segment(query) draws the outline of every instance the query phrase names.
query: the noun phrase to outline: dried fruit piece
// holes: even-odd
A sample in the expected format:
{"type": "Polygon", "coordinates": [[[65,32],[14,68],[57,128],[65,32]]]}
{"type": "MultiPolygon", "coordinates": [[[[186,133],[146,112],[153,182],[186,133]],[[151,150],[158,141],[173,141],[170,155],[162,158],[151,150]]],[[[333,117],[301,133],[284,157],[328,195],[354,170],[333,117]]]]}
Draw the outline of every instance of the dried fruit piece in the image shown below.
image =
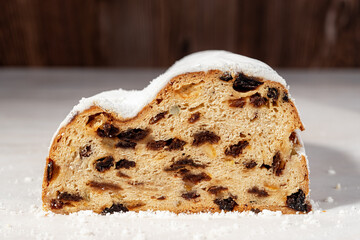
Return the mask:
{"type": "Polygon", "coordinates": [[[251,208],[251,211],[255,213],[256,214],[260,213],[262,211],[260,209],[256,208],[251,208]]]}
{"type": "Polygon", "coordinates": [[[135,149],[135,148],[137,144],[137,143],[125,140],[120,140],[115,146],[116,148],[131,149],[135,149]]]}
{"type": "Polygon", "coordinates": [[[61,209],[63,208],[64,204],[63,202],[57,199],[53,199],[52,201],[51,199],[50,205],[51,209],[61,209]]]}
{"type": "Polygon", "coordinates": [[[195,112],[197,113],[193,113],[188,120],[189,123],[193,123],[199,120],[200,116],[200,112],[195,112]]]}
{"type": "Polygon", "coordinates": [[[232,211],[238,204],[234,201],[232,197],[230,197],[226,199],[216,199],[215,198],[214,203],[218,205],[220,210],[228,211],[232,211]]]}
{"type": "Polygon", "coordinates": [[[166,145],[166,141],[162,140],[154,141],[153,139],[151,142],[150,140],[147,144],[147,148],[150,150],[159,150],[165,147],[166,145]]]}
{"type": "Polygon", "coordinates": [[[191,171],[185,168],[183,168],[178,171],[178,172],[180,175],[184,175],[189,172],[191,171]]]}
{"type": "Polygon", "coordinates": [[[119,129],[113,125],[109,123],[106,123],[102,125],[104,126],[98,128],[97,131],[97,135],[101,137],[107,137],[111,138],[116,137],[119,131],[119,129]]]}
{"type": "Polygon", "coordinates": [[[120,139],[126,141],[135,141],[135,142],[139,141],[143,139],[149,134],[149,130],[147,129],[133,128],[135,129],[129,129],[125,131],[120,132],[117,136],[120,139]]]}
{"type": "Polygon", "coordinates": [[[273,172],[277,175],[275,176],[280,176],[285,167],[285,162],[281,160],[281,157],[280,152],[278,152],[274,155],[272,165],[273,172]]]}
{"type": "Polygon", "coordinates": [[[105,215],[109,213],[109,214],[113,214],[115,212],[127,212],[129,211],[127,207],[126,208],[123,204],[119,204],[119,203],[117,204],[113,204],[110,208],[106,208],[100,213],[103,215],[105,215]]]}
{"type": "Polygon", "coordinates": [[[130,161],[126,159],[122,159],[117,162],[116,163],[115,168],[118,169],[123,168],[128,169],[136,166],[136,163],[134,161],[130,161]]]}
{"type": "Polygon", "coordinates": [[[251,161],[243,163],[244,165],[247,169],[251,169],[255,167],[257,164],[254,160],[251,160],[251,161]]]}
{"type": "Polygon", "coordinates": [[[184,167],[188,166],[196,168],[204,168],[207,166],[203,164],[199,164],[195,163],[193,159],[188,158],[184,158],[179,160],[174,162],[174,163],[170,165],[170,167],[165,169],[165,171],[175,171],[179,169],[186,168],[184,167]]]}
{"type": "Polygon", "coordinates": [[[114,160],[112,156],[109,156],[96,160],[95,165],[96,170],[100,172],[103,172],[111,168],[114,164],[113,162],[114,160]]]}
{"type": "Polygon", "coordinates": [[[153,117],[149,120],[149,124],[154,124],[158,122],[165,117],[165,116],[168,112],[166,111],[164,112],[162,112],[153,117]]]}
{"type": "Polygon", "coordinates": [[[200,197],[199,193],[198,195],[196,191],[192,191],[190,192],[184,193],[180,196],[183,198],[187,200],[188,200],[194,199],[200,197]]]}
{"type": "Polygon", "coordinates": [[[87,121],[86,124],[87,125],[92,122],[95,118],[101,114],[101,112],[94,114],[89,116],[87,121]]]}
{"type": "Polygon", "coordinates": [[[81,159],[85,157],[89,157],[92,153],[92,150],[90,145],[87,145],[85,146],[81,148],[80,147],[79,154],[81,159]]]}
{"type": "Polygon", "coordinates": [[[118,185],[112,183],[100,182],[95,181],[91,181],[87,183],[87,185],[93,188],[94,188],[101,190],[122,190],[122,188],[118,185]]]}
{"type": "Polygon", "coordinates": [[[268,197],[269,195],[265,190],[261,190],[256,186],[252,187],[254,188],[248,189],[248,193],[254,194],[258,196],[256,197],[268,197]]]}
{"type": "Polygon", "coordinates": [[[112,119],[112,118],[111,114],[104,112],[99,112],[97,113],[96,113],[92,115],[91,114],[88,118],[88,122],[87,120],[86,125],[89,125],[93,121],[95,120],[97,116],[101,115],[101,114],[111,119],[112,119]]]}
{"type": "Polygon", "coordinates": [[[174,139],[170,139],[166,141],[166,145],[168,147],[164,150],[172,151],[173,150],[183,150],[183,146],[187,143],[186,142],[177,138],[172,138],[174,139]]]}
{"type": "Polygon", "coordinates": [[[277,88],[268,88],[268,90],[267,97],[270,98],[275,99],[273,100],[278,100],[279,94],[279,93],[277,88]]]}
{"type": "Polygon", "coordinates": [[[165,200],[167,198],[164,196],[160,196],[162,197],[158,197],[157,200],[165,200]]]}
{"type": "Polygon", "coordinates": [[[233,84],[233,89],[239,92],[247,92],[253,90],[254,90],[259,86],[263,84],[264,83],[260,81],[253,78],[248,77],[241,73],[239,73],[236,79],[233,84]]]}
{"type": "Polygon", "coordinates": [[[243,98],[238,98],[240,99],[235,99],[229,100],[229,106],[232,107],[239,108],[243,108],[246,103],[245,99],[243,98]]]}
{"type": "Polygon", "coordinates": [[[261,93],[257,93],[251,96],[250,97],[250,103],[255,107],[260,107],[266,104],[267,100],[268,99],[263,97],[259,94],[261,93]]]}
{"type": "Polygon", "coordinates": [[[225,155],[231,156],[234,157],[238,157],[249,144],[248,141],[244,140],[245,141],[239,141],[237,144],[231,145],[225,150],[225,155]]]}
{"type": "Polygon", "coordinates": [[[51,180],[53,176],[54,170],[54,162],[53,160],[49,158],[48,160],[47,169],[47,182],[49,183],[51,180]]]}
{"type": "Polygon", "coordinates": [[[221,81],[222,80],[227,82],[233,79],[233,78],[230,72],[225,72],[219,77],[221,81]]]}
{"type": "Polygon", "coordinates": [[[298,145],[300,144],[299,140],[295,131],[294,132],[293,131],[289,137],[289,139],[292,143],[293,141],[293,144],[298,145]]]}
{"type": "Polygon", "coordinates": [[[182,179],[183,181],[194,184],[197,184],[202,181],[210,181],[211,179],[211,177],[205,173],[203,172],[199,174],[195,174],[189,173],[184,175],[182,179]]]}
{"type": "Polygon", "coordinates": [[[78,193],[76,194],[71,194],[67,192],[63,192],[57,191],[57,198],[58,200],[67,201],[73,201],[77,202],[82,200],[83,199],[78,193]]]}
{"type": "Polygon", "coordinates": [[[165,148],[165,150],[169,151],[176,150],[183,150],[183,146],[187,143],[186,142],[177,138],[170,138],[172,139],[165,140],[151,141],[147,143],[147,148],[150,150],[159,150],[165,148]]]}
{"type": "Polygon", "coordinates": [[[272,167],[275,173],[276,170],[280,165],[281,160],[280,153],[281,152],[276,152],[276,153],[273,157],[272,167]]]}
{"type": "Polygon", "coordinates": [[[282,99],[284,102],[289,102],[289,98],[287,93],[285,91],[282,99]]]}
{"type": "Polygon", "coordinates": [[[287,200],[286,203],[288,207],[293,209],[297,211],[306,212],[312,211],[311,210],[311,206],[305,202],[305,196],[304,192],[300,189],[295,193],[294,193],[289,196],[287,196],[287,200]]]}
{"type": "Polygon", "coordinates": [[[194,139],[192,145],[197,146],[199,146],[205,143],[209,143],[213,144],[218,142],[220,139],[220,137],[214,133],[209,131],[203,131],[194,134],[194,139]]]}
{"type": "Polygon", "coordinates": [[[223,191],[229,190],[228,189],[227,187],[217,186],[212,186],[210,187],[209,187],[207,191],[212,194],[216,195],[223,191]]]}

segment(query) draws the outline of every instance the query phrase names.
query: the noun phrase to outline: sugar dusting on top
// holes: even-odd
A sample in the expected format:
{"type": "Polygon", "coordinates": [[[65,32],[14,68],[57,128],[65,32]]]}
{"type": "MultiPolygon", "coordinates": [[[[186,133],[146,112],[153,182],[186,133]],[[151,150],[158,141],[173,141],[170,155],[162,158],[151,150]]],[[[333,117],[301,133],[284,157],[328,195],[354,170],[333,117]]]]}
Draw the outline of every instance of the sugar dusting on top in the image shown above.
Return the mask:
{"type": "Polygon", "coordinates": [[[248,76],[261,78],[272,81],[278,82],[287,87],[285,80],[280,76],[270,67],[266,64],[260,61],[240,55],[225,51],[215,50],[209,50],[195,53],[187,56],[178,61],[163,74],[154,79],[147,87],[142,90],[135,90],[129,91],[121,89],[103,92],[88,98],[82,98],[79,103],[72,110],[60,125],[58,130],[53,137],[55,137],[60,128],[68,124],[75,115],[93,106],[98,106],[105,110],[116,113],[123,118],[130,118],[134,117],[148,104],[154,99],[161,89],[163,89],[170,80],[174,77],[185,73],[206,71],[213,70],[217,70],[235,72],[241,72],[248,76]]]}

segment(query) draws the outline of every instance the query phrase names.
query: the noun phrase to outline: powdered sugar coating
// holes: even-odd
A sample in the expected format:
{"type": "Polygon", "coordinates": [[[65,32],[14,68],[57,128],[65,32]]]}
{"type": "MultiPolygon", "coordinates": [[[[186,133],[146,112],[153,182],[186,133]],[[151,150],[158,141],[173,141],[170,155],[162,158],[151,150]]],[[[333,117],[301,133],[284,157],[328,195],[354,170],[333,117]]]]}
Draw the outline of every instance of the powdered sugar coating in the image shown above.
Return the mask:
{"type": "Polygon", "coordinates": [[[79,103],[72,110],[60,125],[52,140],[52,141],[60,129],[69,123],[74,116],[92,106],[97,106],[103,109],[117,114],[123,118],[130,118],[134,117],[148,104],[154,99],[161,89],[163,89],[170,80],[174,77],[185,73],[206,71],[213,70],[217,70],[233,72],[241,72],[246,75],[272,81],[278,82],[287,87],[285,80],[281,77],[270,67],[266,64],[260,61],[240,55],[225,51],[215,50],[209,50],[191,54],[178,61],[163,74],[154,79],[147,87],[142,90],[135,90],[129,91],[121,89],[103,92],[88,98],[82,98],[79,103]]]}

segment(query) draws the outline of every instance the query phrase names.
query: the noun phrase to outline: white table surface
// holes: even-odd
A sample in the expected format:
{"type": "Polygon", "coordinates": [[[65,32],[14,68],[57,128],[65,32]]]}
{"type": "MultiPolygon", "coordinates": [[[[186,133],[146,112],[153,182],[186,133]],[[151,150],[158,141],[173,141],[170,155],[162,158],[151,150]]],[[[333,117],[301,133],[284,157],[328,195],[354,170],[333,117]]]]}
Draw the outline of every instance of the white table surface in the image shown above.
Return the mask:
{"type": "Polygon", "coordinates": [[[315,204],[315,211],[307,215],[280,215],[276,213],[254,214],[209,214],[176,216],[172,214],[136,213],[116,214],[109,216],[100,216],[85,212],[68,216],[45,214],[41,209],[41,183],[50,139],[62,120],[81,97],[91,96],[101,91],[118,88],[133,89],[140,89],[146,86],[148,82],[162,72],[161,70],[65,69],[14,69],[2,68],[0,72],[0,239],[198,239],[328,239],[360,239],[360,70],[315,71],[285,70],[279,72],[287,81],[291,87],[290,91],[295,100],[306,128],[302,135],[310,163],[311,197],[315,204]],[[339,183],[341,188],[335,189],[339,183]]]}

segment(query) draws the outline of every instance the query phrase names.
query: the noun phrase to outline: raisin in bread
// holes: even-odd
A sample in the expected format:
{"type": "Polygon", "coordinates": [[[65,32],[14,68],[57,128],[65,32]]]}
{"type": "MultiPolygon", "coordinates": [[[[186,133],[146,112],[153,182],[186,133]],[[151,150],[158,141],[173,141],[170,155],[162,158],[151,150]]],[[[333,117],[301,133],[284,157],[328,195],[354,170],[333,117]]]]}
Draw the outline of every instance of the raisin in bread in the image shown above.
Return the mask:
{"type": "Polygon", "coordinates": [[[267,65],[259,61],[224,51],[206,51],[190,55],[179,61],[142,91],[130,91],[118,90],[101,93],[90,98],[82,99],[60,126],[53,139],[45,169],[42,198],[44,210],[65,214],[81,210],[91,210],[103,214],[121,211],[166,210],[174,212],[235,211],[251,210],[257,212],[264,209],[281,211],[285,213],[308,212],[312,209],[309,200],[309,176],[308,165],[299,133],[304,128],[284,80],[267,65]]]}

